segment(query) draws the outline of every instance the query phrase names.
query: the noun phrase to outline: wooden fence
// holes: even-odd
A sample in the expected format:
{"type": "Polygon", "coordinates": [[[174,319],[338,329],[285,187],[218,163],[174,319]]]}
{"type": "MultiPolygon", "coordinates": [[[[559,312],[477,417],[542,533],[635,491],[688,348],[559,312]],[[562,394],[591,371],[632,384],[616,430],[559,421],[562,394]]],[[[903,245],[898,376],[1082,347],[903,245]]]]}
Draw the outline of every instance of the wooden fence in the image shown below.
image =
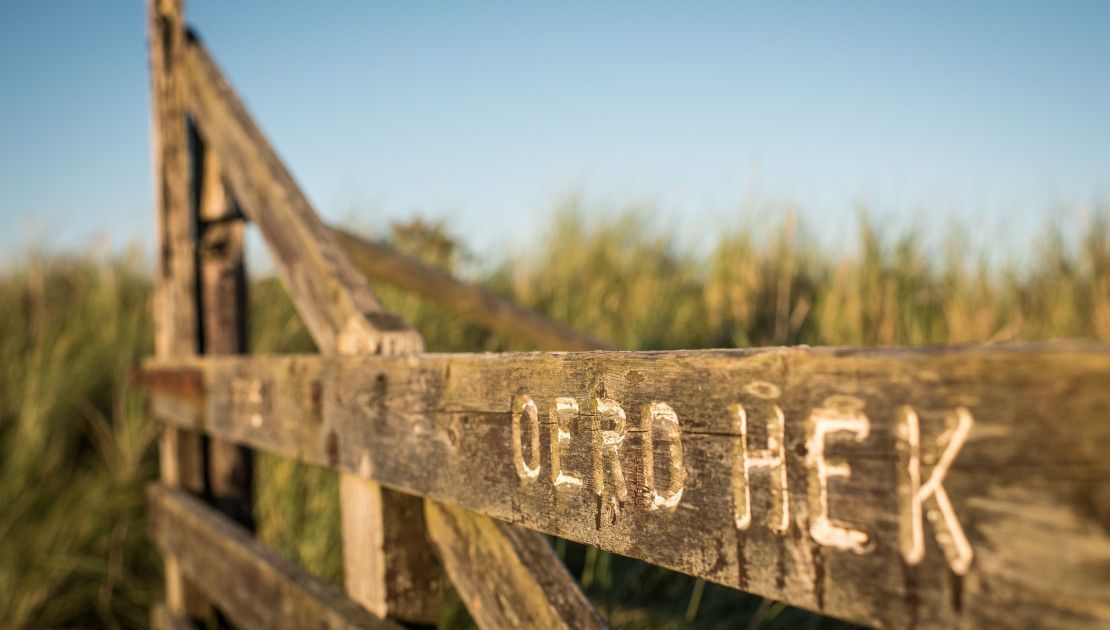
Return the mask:
{"type": "Polygon", "coordinates": [[[1110,346],[1096,343],[1049,343],[921,349],[790,348],[656,352],[595,351],[606,344],[321,222],[200,42],[184,28],[180,0],[150,0],[150,42],[159,238],[156,353],[143,370],[152,415],[162,422],[161,481],[148,491],[152,535],[165,554],[166,604],[153,615],[157,625],[181,628],[213,607],[242,627],[383,627],[435,621],[446,577],[482,627],[593,627],[606,625],[542,536],[552,534],[847,620],[878,626],[1110,625],[1110,346]],[[275,453],[340,472],[345,594],[264,547],[252,535],[251,449],[275,453]],[[247,220],[257,225],[320,355],[246,357],[243,233],[247,220]],[[429,355],[410,324],[383,309],[364,274],[415,292],[484,326],[558,352],[429,355]]]}

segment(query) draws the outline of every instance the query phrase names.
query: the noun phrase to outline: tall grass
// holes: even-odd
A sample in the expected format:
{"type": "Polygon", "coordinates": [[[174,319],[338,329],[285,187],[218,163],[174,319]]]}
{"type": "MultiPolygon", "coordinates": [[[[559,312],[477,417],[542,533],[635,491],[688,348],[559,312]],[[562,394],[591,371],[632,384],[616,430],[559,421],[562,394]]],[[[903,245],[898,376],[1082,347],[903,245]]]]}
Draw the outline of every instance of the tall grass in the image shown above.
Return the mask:
{"type": "Polygon", "coordinates": [[[148,606],[159,590],[157,562],[144,538],[142,485],[157,473],[151,446],[156,428],[144,418],[140,396],[128,387],[126,374],[151,347],[150,281],[132,256],[113,261],[31,255],[0,279],[0,626],[137,626],[146,623],[148,606]]]}
{"type": "MultiPolygon", "coordinates": [[[[665,233],[634,214],[592,224],[572,210],[556,218],[541,248],[516,259],[497,261],[474,279],[531,307],[628,348],[684,348],[788,344],[909,345],[1065,337],[1110,339],[1110,226],[1103,215],[1068,238],[1051,229],[1022,260],[991,266],[969,251],[958,232],[935,249],[915,231],[887,237],[871,222],[861,219],[857,248],[849,252],[823,250],[790,219],[770,229],[726,232],[701,253],[683,250],[665,233]]],[[[72,257],[29,254],[0,275],[0,626],[144,626],[149,605],[161,596],[158,557],[144,538],[142,485],[156,476],[152,425],[143,415],[140,397],[127,385],[128,370],[150,351],[150,280],[137,257],[72,257]]],[[[555,546],[602,610],[618,626],[733,626],[745,620],[771,627],[819,626],[830,623],[819,617],[562,540],[555,546]]],[[[341,579],[335,475],[273,457],[259,457],[258,466],[258,536],[331,582],[341,579]]],[[[458,320],[441,309],[387,287],[378,288],[384,302],[420,328],[431,351],[527,349],[509,340],[458,320]]],[[[278,282],[268,277],[253,282],[251,340],[255,352],[311,351],[314,347],[278,282]]],[[[416,222],[394,227],[394,245],[439,267],[457,270],[470,260],[439,224],[416,222]]],[[[447,625],[465,625],[468,619],[457,603],[443,613],[447,625]]]]}

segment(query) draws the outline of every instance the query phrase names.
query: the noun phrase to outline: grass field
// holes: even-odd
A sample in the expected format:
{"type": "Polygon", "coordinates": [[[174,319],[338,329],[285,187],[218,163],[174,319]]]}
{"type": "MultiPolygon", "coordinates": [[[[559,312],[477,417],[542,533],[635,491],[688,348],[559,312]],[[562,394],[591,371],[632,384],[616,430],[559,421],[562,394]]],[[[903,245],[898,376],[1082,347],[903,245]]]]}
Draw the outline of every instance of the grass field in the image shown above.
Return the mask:
{"type": "MultiPolygon", "coordinates": [[[[558,243],[513,260],[489,261],[480,283],[583,330],[614,340],[625,348],[684,348],[795,344],[913,345],[1070,337],[1110,340],[1110,226],[1104,213],[1070,235],[1049,231],[1017,261],[989,266],[957,234],[934,248],[915,232],[885,236],[869,221],[860,221],[858,250],[830,252],[817,246],[793,223],[721,234],[705,255],[681,251],[668,236],[632,214],[588,227],[572,213],[556,218],[546,243],[558,243]]],[[[160,560],[145,538],[142,486],[156,477],[155,427],[144,417],[140,395],[128,386],[127,374],[152,348],[149,262],[134,254],[111,257],[47,255],[31,252],[0,274],[0,627],[146,626],[149,606],[161,597],[160,560]]],[[[564,541],[554,544],[602,611],[619,627],[691,626],[814,627],[833,624],[827,619],[564,541]]],[[[259,457],[257,478],[259,536],[330,581],[341,579],[336,480],[332,474],[272,457],[259,457]]],[[[382,286],[383,301],[415,323],[433,351],[525,349],[413,298],[382,286]]],[[[279,284],[270,277],[252,283],[251,346],[258,352],[309,351],[313,346],[279,284]]],[[[393,227],[394,246],[440,266],[456,270],[466,253],[437,225],[417,222],[393,227]]],[[[469,620],[457,602],[443,612],[444,625],[463,627],[469,620]]]]}

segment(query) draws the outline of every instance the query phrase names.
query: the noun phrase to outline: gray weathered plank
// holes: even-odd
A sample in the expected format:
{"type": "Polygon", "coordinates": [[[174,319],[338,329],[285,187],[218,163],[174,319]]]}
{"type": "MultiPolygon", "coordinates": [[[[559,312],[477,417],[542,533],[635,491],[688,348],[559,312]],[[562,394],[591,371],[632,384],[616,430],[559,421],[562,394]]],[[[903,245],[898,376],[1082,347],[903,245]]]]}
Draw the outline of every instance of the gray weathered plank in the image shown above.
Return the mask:
{"type": "Polygon", "coordinates": [[[151,536],[165,552],[177,558],[182,571],[191,578],[231,621],[245,628],[398,628],[397,624],[374,617],[346,598],[339,589],[312,576],[297,564],[271,551],[252,537],[248,531],[194,497],[182,492],[154,484],[147,489],[151,536]]]}
{"type": "MultiPolygon", "coordinates": [[[[184,39],[182,0],[147,0],[148,39],[152,103],[152,131],[157,249],[154,292],[155,354],[160,357],[193,355],[199,348],[199,328],[196,286],[196,222],[190,191],[188,135],[182,101],[181,59],[184,39]]],[[[160,472],[164,483],[199,493],[205,488],[201,436],[166,426],[160,439],[160,472]]],[[[200,617],[206,614],[207,607],[197,591],[183,579],[174,557],[166,557],[165,574],[167,604],[175,615],[200,617]]]]}
{"type": "MultiPolygon", "coordinates": [[[[159,439],[159,456],[160,480],[168,487],[181,488],[198,495],[204,491],[203,447],[200,434],[172,426],[164,426],[159,439]]],[[[164,579],[167,605],[172,614],[185,618],[201,619],[207,617],[209,608],[199,590],[187,580],[174,556],[168,554],[164,559],[164,579]]]]}
{"type": "MultiPolygon", "coordinates": [[[[243,354],[248,350],[247,325],[248,284],[244,258],[245,225],[223,183],[217,157],[197,138],[194,143],[194,171],[197,182],[199,296],[201,352],[206,355],[243,354]]],[[[249,529],[253,529],[253,459],[249,450],[232,442],[214,439],[208,444],[207,474],[208,494],[218,509],[249,529]]]]}
{"type": "Polygon", "coordinates": [[[181,0],[148,0],[148,26],[153,118],[152,131],[157,239],[157,258],[154,303],[156,316],[155,327],[155,355],[160,356],[190,355],[197,352],[198,340],[195,284],[196,280],[196,220],[191,204],[188,137],[182,101],[184,88],[181,69],[184,33],[181,0]]]}
{"type": "Polygon", "coordinates": [[[378,483],[343,472],[340,476],[340,500],[345,586],[349,596],[372,612],[411,623],[431,624],[438,621],[443,595],[442,570],[427,539],[422,498],[381,487],[378,483]]]}
{"type": "Polygon", "coordinates": [[[475,285],[460,281],[450,274],[402,254],[387,245],[375,243],[340,229],[335,229],[334,234],[357,268],[371,279],[410,291],[464,318],[514,339],[533,344],[540,349],[570,351],[579,350],[616,349],[615,345],[573,329],[475,285]]]}
{"type": "Polygon", "coordinates": [[[1020,624],[1043,618],[1065,626],[1099,626],[1110,620],[1110,458],[1110,346],[1094,343],[1054,343],[916,350],[788,349],[713,351],[428,355],[401,357],[227,359],[151,364],[151,377],[172,380],[190,373],[208,389],[203,405],[180,394],[152,392],[152,408],[171,422],[231,436],[261,448],[284,452],[432,499],[846,619],[879,626],[1020,624]],[[269,395],[247,410],[230,404],[227,383],[255,379],[269,395]],[[295,416],[302,425],[294,445],[281,428],[295,416]],[[313,391],[318,404],[307,406],[302,391],[313,391]]]}

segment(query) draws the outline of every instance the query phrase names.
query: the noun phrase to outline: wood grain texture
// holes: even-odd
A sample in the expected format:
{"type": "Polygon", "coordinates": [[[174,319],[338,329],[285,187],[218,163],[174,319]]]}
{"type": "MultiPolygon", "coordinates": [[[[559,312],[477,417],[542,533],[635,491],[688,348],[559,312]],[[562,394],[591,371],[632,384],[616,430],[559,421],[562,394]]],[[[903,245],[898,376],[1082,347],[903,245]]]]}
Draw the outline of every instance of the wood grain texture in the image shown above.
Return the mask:
{"type": "Polygon", "coordinates": [[[198,349],[198,325],[196,307],[196,221],[190,188],[190,157],[184,108],[181,64],[184,47],[183,9],[181,0],[148,0],[148,30],[152,95],[152,131],[157,248],[155,291],[155,355],[160,356],[194,355],[198,349]]]}
{"type": "Polygon", "coordinates": [[[334,229],[335,237],[357,268],[369,278],[410,291],[466,319],[517,340],[533,344],[539,349],[572,351],[576,350],[617,349],[613,344],[580,332],[477,286],[460,281],[450,274],[402,254],[387,245],[372,242],[340,229],[334,229]]]}
{"type": "Polygon", "coordinates": [[[339,589],[319,580],[295,563],[271,551],[252,537],[250,532],[192,496],[160,485],[152,485],[147,489],[151,536],[163,550],[177,558],[184,573],[190,577],[233,623],[245,628],[399,628],[396,624],[373,616],[348,600],[339,589]]]}
{"type": "MultiPolygon", "coordinates": [[[[147,0],[149,58],[152,102],[152,132],[157,250],[154,292],[155,354],[160,357],[195,355],[199,348],[196,253],[196,220],[191,197],[189,140],[183,106],[181,61],[184,44],[183,7],[181,0],[147,0]]],[[[167,427],[161,438],[160,472],[164,483],[198,492],[204,489],[202,436],[167,427]]],[[[175,615],[203,617],[208,608],[197,590],[185,581],[173,556],[164,562],[167,603],[175,615]]]]}
{"type": "MultiPolygon", "coordinates": [[[[198,261],[201,352],[208,355],[243,354],[248,349],[247,326],[247,277],[244,259],[244,242],[245,226],[223,184],[217,156],[206,148],[200,138],[194,138],[194,165],[196,197],[200,222],[198,261]]],[[[213,438],[208,445],[207,474],[207,496],[220,511],[249,529],[253,529],[253,459],[249,449],[228,441],[213,438]]]]}
{"type": "Polygon", "coordinates": [[[243,212],[255,223],[261,232],[285,286],[321,352],[394,354],[421,350],[422,340],[402,319],[385,312],[364,278],[345,256],[330,229],[325,226],[239,100],[234,91],[199,43],[191,40],[184,50],[189,110],[196,116],[204,142],[219,156],[224,179],[243,212]]]}
{"type": "MultiPolygon", "coordinates": [[[[375,615],[386,617],[390,612],[386,559],[388,549],[385,544],[382,490],[380,485],[350,474],[340,474],[340,491],[341,527],[345,590],[349,596],[375,615]]],[[[433,611],[416,611],[429,617],[433,611]]]]}
{"type": "MultiPolygon", "coordinates": [[[[159,464],[161,481],[168,487],[184,489],[195,494],[200,494],[204,492],[203,442],[199,433],[172,426],[163,426],[159,441],[159,464]]],[[[198,589],[187,580],[174,556],[169,555],[164,558],[164,577],[167,605],[171,613],[182,618],[204,619],[208,614],[208,605],[198,589]]]]}
{"type": "Polygon", "coordinates": [[[257,358],[151,363],[152,373],[195,373],[209,393],[201,406],[152,391],[152,405],[169,409],[166,419],[186,427],[221,430],[208,419],[224,416],[244,442],[289,453],[415,494],[845,619],[876,626],[1013,626],[1044,619],[1065,627],[1099,627],[1110,619],[1110,346],[1093,343],[1052,343],[912,350],[814,349],[805,348],[726,351],[543,353],[336,358],[257,358]],[[245,430],[242,411],[228,407],[218,392],[233,374],[257,374],[273,396],[274,419],[304,407],[276,392],[318,390],[320,403],[301,416],[301,425],[318,427],[315,437],[300,432],[296,447],[278,431],[245,430]]]}
{"type": "Polygon", "coordinates": [[[432,624],[438,621],[443,594],[440,565],[426,538],[426,526],[423,511],[423,499],[383,487],[379,484],[352,474],[340,474],[340,497],[345,575],[345,586],[350,597],[374,613],[411,623],[432,624]]]}
{"type": "Polygon", "coordinates": [[[475,518],[473,514],[452,506],[425,501],[425,510],[432,539],[457,590],[477,623],[484,628],[601,628],[607,625],[574,581],[544,538],[535,536],[531,532],[488,518],[475,518]],[[551,567],[551,572],[536,571],[534,567],[551,567]],[[487,567],[477,572],[474,567],[487,567]]]}

